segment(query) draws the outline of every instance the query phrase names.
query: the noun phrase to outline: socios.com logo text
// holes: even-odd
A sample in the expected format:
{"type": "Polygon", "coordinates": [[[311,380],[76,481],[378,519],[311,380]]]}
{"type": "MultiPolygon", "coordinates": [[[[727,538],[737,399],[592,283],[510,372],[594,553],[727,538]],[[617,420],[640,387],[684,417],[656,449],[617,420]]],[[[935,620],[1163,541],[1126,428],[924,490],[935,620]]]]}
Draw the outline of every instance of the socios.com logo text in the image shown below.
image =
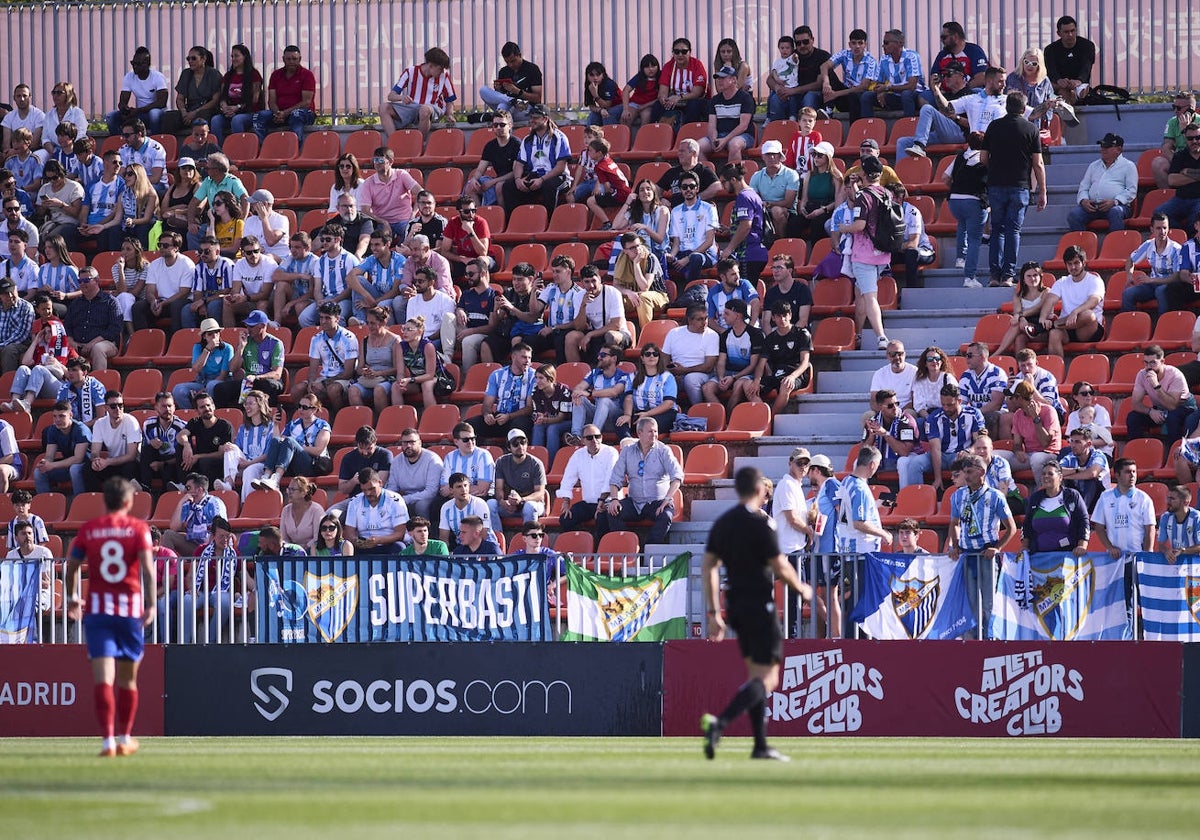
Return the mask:
{"type": "MultiPolygon", "coordinates": [[[[475,679],[461,685],[456,680],[402,679],[380,679],[370,681],[317,679],[310,685],[311,709],[316,714],[360,714],[451,713],[516,715],[561,713],[572,714],[573,693],[569,684],[562,680],[524,680],[502,679],[494,681],[475,679]]],[[[289,700],[276,684],[261,685],[266,677],[276,679],[286,673],[285,689],[290,693],[292,686],[292,672],[286,669],[260,668],[251,673],[251,690],[260,701],[253,705],[267,721],[274,721],[288,708],[289,700]]]]}

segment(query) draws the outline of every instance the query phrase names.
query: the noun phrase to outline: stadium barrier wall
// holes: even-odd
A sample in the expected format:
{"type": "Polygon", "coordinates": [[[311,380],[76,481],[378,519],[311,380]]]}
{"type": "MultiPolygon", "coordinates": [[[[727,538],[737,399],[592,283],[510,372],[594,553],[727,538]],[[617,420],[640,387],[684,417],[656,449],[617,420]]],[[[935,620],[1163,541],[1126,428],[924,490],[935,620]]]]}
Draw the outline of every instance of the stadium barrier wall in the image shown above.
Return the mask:
{"type": "MultiPolygon", "coordinates": [[[[0,645],[0,737],[27,736],[78,737],[96,735],[96,726],[93,708],[93,679],[90,665],[82,645],[0,645]]],[[[139,706],[133,734],[141,736],[164,735],[164,648],[148,644],[139,672],[139,706]]]]}
{"type": "MultiPolygon", "coordinates": [[[[1185,648],[1200,652],[1200,646],[1165,643],[1097,642],[1050,643],[970,642],[785,641],[780,687],[767,702],[771,734],[785,737],[822,735],[1000,737],[1032,736],[1168,738],[1181,736],[1181,719],[1200,720],[1200,711],[1190,707],[1180,714],[1185,648]]],[[[665,643],[663,735],[694,736],[701,713],[723,709],[734,687],[745,680],[745,668],[735,642],[707,646],[704,642],[682,641],[665,643]]],[[[743,717],[730,728],[730,735],[750,735],[748,722],[743,717]]],[[[1200,706],[1200,696],[1187,697],[1191,707],[1200,706]]],[[[1189,651],[1189,657],[1200,665],[1200,656],[1189,651]]]]}
{"type": "Polygon", "coordinates": [[[655,736],[661,733],[663,650],[658,644],[580,644],[399,643],[328,646],[257,645],[253,646],[176,646],[168,649],[166,676],[166,735],[406,735],[655,736]]]}

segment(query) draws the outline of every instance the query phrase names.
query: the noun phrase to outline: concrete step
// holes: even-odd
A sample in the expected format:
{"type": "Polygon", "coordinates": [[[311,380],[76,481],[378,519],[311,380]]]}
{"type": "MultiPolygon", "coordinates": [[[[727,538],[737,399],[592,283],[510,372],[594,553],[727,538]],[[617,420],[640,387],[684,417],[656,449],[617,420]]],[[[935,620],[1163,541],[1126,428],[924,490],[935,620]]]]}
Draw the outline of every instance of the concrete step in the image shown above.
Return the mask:
{"type": "Polygon", "coordinates": [[[692,502],[690,518],[692,522],[703,522],[710,523],[734,506],[730,500],[697,500],[692,502]]]}
{"type": "Polygon", "coordinates": [[[927,275],[926,288],[905,289],[900,299],[901,311],[920,310],[938,310],[943,307],[947,309],[956,310],[976,309],[982,311],[994,312],[1002,304],[1010,300],[1012,296],[1012,290],[1005,288],[966,289],[961,286],[962,269],[939,270],[939,283],[944,279],[949,285],[945,287],[933,287],[927,275]]]}
{"type": "Polygon", "coordinates": [[[817,381],[817,388],[824,393],[854,393],[867,391],[873,374],[873,370],[856,370],[852,371],[825,371],[818,374],[817,381]]]}
{"type": "MultiPolygon", "coordinates": [[[[805,413],[794,415],[783,415],[775,419],[777,423],[785,417],[790,416],[801,418],[797,425],[803,426],[801,431],[788,430],[785,434],[794,434],[808,440],[815,436],[837,437],[844,434],[847,421],[847,412],[837,413],[805,413]]],[[[861,395],[865,399],[865,389],[861,395]]],[[[775,428],[777,435],[780,430],[775,428]]]]}
{"type": "Polygon", "coordinates": [[[865,391],[851,395],[841,405],[837,413],[814,415],[806,413],[784,414],[775,418],[773,432],[773,437],[799,440],[803,446],[805,441],[812,439],[814,434],[823,434],[813,429],[812,417],[837,418],[840,424],[833,432],[823,433],[824,437],[833,440],[849,440],[856,441],[861,430],[858,419],[867,408],[867,392],[865,391]]]}
{"type": "Polygon", "coordinates": [[[734,459],[734,472],[744,467],[752,466],[757,468],[765,475],[775,479],[785,474],[788,469],[788,458],[784,456],[739,456],[734,459]]]}
{"type": "MultiPolygon", "coordinates": [[[[818,443],[808,440],[803,435],[792,438],[785,443],[762,445],[761,443],[757,454],[764,457],[789,457],[792,450],[797,446],[803,446],[809,449],[812,454],[824,454],[837,466],[843,463],[852,446],[858,442],[858,435],[849,436],[840,443],[818,443]]],[[[775,436],[774,440],[780,440],[779,436],[775,436]]]]}

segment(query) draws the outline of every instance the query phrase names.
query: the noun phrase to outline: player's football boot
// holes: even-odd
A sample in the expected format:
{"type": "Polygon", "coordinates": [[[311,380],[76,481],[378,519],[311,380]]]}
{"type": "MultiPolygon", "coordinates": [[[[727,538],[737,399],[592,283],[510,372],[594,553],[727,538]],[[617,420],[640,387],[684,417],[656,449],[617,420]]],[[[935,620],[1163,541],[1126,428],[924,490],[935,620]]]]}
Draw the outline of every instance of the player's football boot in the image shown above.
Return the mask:
{"type": "Polygon", "coordinates": [[[97,756],[103,758],[114,757],[117,755],[116,747],[111,745],[104,745],[97,756]]]}
{"type": "Polygon", "coordinates": [[[703,747],[706,758],[712,760],[715,756],[716,747],[720,740],[722,734],[722,730],[717,717],[711,714],[704,714],[701,719],[700,725],[704,738],[704,742],[703,747]]]}
{"type": "Polygon", "coordinates": [[[116,749],[116,755],[121,756],[128,756],[132,755],[138,751],[140,745],[137,739],[130,737],[126,742],[118,742],[116,749]]]}
{"type": "Polygon", "coordinates": [[[779,752],[773,748],[768,747],[763,749],[755,749],[751,755],[751,759],[771,760],[783,762],[791,762],[790,757],[779,752]]]}

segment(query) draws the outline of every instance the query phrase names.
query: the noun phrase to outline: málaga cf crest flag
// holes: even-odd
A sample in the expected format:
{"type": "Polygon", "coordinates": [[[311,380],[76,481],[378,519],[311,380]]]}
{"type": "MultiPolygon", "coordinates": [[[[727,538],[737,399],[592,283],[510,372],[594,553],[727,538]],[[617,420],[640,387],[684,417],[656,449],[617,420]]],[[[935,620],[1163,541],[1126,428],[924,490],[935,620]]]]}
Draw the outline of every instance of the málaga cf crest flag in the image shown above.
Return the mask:
{"type": "Polygon", "coordinates": [[[1032,554],[1005,555],[996,588],[990,638],[1004,640],[1082,640],[1127,639],[1131,637],[1126,608],[1123,569],[1124,557],[1113,559],[1107,553],[1095,552],[1078,557],[1070,553],[1049,552],[1032,554]]]}
{"type": "Polygon", "coordinates": [[[656,641],[685,638],[687,634],[686,608],[688,593],[688,576],[691,554],[685,552],[658,572],[634,578],[613,578],[590,572],[574,563],[566,563],[568,584],[568,631],[561,636],[564,641],[656,641]]]}
{"type": "Polygon", "coordinates": [[[869,554],[864,557],[861,594],[851,618],[875,639],[953,639],[971,631],[976,625],[965,587],[963,564],[943,555],[869,554]]]}
{"type": "Polygon", "coordinates": [[[39,626],[38,617],[40,580],[43,561],[15,561],[0,560],[0,644],[30,644],[39,642],[39,626]]]}
{"type": "Polygon", "coordinates": [[[1168,563],[1164,555],[1157,553],[1138,553],[1137,558],[1137,578],[1144,636],[1145,640],[1200,642],[1200,561],[1187,559],[1187,555],[1181,555],[1175,564],[1168,563]]]}

